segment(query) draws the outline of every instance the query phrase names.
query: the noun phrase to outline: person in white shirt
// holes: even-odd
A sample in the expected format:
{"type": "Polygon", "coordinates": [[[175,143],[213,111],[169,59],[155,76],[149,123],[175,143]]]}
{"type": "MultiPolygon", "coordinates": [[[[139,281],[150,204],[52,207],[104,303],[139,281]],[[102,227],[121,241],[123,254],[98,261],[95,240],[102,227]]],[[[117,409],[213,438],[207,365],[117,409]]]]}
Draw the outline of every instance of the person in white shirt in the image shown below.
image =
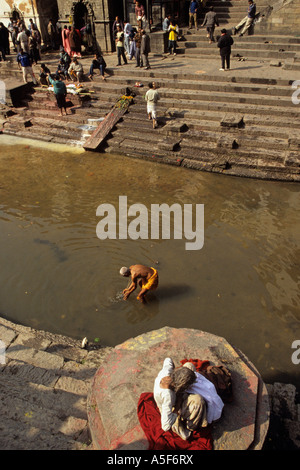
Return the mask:
{"type": "Polygon", "coordinates": [[[23,51],[29,54],[29,37],[24,27],[21,32],[20,31],[17,37],[17,41],[19,42],[21,50],[22,48],[23,50],[23,51]]]}
{"type": "Polygon", "coordinates": [[[214,421],[218,420],[221,416],[224,404],[216,391],[214,384],[197,372],[194,365],[189,362],[185,363],[183,367],[176,369],[172,358],[166,358],[160,371],[155,379],[153,392],[155,401],[161,415],[161,426],[164,431],[172,430],[185,440],[189,438],[192,432],[202,427],[205,427],[214,421]]]}
{"type": "Polygon", "coordinates": [[[202,375],[196,371],[195,366],[190,362],[186,362],[183,366],[189,368],[194,371],[196,376],[196,380],[186,391],[186,393],[193,394],[198,394],[202,396],[206,402],[207,408],[207,417],[206,417],[208,424],[212,423],[212,422],[217,420],[221,417],[224,405],[223,401],[217,393],[216,389],[213,383],[202,375]]]}

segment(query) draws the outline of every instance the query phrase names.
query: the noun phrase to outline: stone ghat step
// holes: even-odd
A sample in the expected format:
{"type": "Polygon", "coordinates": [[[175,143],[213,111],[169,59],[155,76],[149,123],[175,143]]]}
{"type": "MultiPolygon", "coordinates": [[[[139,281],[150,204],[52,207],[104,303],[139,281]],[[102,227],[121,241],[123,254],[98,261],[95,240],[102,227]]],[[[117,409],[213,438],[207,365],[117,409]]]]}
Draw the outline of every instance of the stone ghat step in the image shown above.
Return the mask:
{"type": "MultiPolygon", "coordinates": [[[[292,91],[291,87],[285,87],[279,88],[264,86],[251,85],[247,86],[228,83],[210,82],[197,82],[189,83],[189,88],[184,88],[184,83],[176,82],[168,82],[168,88],[164,87],[164,83],[156,80],[159,86],[159,92],[161,99],[169,99],[172,97],[180,103],[185,100],[192,100],[197,101],[205,99],[213,101],[217,99],[222,102],[227,102],[261,104],[272,106],[293,107],[291,99],[292,91]]],[[[124,84],[117,89],[110,83],[106,85],[102,84],[96,85],[93,88],[105,98],[111,97],[111,101],[116,100],[116,96],[110,97],[112,92],[122,93],[127,85],[136,95],[144,96],[149,87],[134,87],[134,81],[128,80],[124,84]]]]}
{"type": "MultiPolygon", "coordinates": [[[[282,138],[276,138],[273,136],[262,136],[259,134],[243,133],[243,130],[240,130],[234,134],[226,132],[225,128],[216,130],[214,129],[207,130],[191,129],[183,133],[176,133],[166,125],[167,126],[160,127],[158,133],[172,136],[176,139],[183,139],[188,142],[191,147],[198,147],[203,145],[203,141],[207,145],[212,144],[213,148],[220,138],[227,139],[229,146],[235,140],[238,144],[239,148],[246,148],[250,151],[257,148],[286,151],[288,145],[288,141],[286,137],[282,138]]],[[[134,123],[125,120],[117,124],[118,131],[115,135],[119,135],[123,134],[128,139],[130,135],[133,139],[138,137],[139,141],[151,139],[147,134],[148,131],[153,136],[152,124],[148,122],[143,123],[139,122],[139,127],[134,123]]],[[[181,123],[175,122],[176,128],[181,123]]]]}
{"type": "MultiPolygon", "coordinates": [[[[81,396],[71,393],[67,394],[64,390],[53,390],[53,387],[34,383],[26,382],[26,387],[23,380],[16,381],[13,376],[5,375],[5,380],[1,381],[2,394],[3,396],[1,404],[4,412],[1,417],[1,423],[2,427],[7,426],[7,434],[4,440],[11,443],[15,441],[15,450],[27,449],[29,437],[28,433],[32,433],[32,448],[36,449],[62,449],[69,450],[75,447],[76,443],[74,439],[76,432],[74,434],[74,425],[77,420],[78,432],[78,436],[86,424],[86,415],[80,402],[81,396]],[[69,427],[65,417],[69,414],[69,427]],[[18,423],[18,426],[11,426],[14,422],[18,423]],[[14,439],[10,433],[15,433],[14,439]],[[39,418],[43,415],[43,419],[39,418]],[[73,419],[73,427],[71,423],[73,419]]],[[[24,370],[27,364],[22,364],[24,370]]],[[[45,370],[48,368],[45,363],[45,370]]],[[[80,444],[80,438],[78,444],[80,444]]]]}
{"type": "MultiPolygon", "coordinates": [[[[111,103],[104,102],[103,106],[99,105],[92,105],[88,107],[77,107],[77,106],[69,108],[73,114],[80,114],[84,113],[93,117],[102,117],[102,115],[110,110],[115,101],[113,99],[111,103]]],[[[58,109],[55,101],[37,101],[33,100],[33,101],[28,102],[28,109],[33,111],[34,110],[38,110],[45,109],[42,105],[47,105],[47,111],[58,112],[58,109]]]]}
{"type": "MultiPolygon", "coordinates": [[[[290,52],[295,53],[300,51],[300,44],[275,44],[268,42],[269,43],[253,42],[247,42],[241,43],[237,42],[234,37],[234,43],[232,47],[233,54],[236,49],[240,49],[255,52],[262,50],[266,51],[285,52],[290,52]],[[283,49],[283,51],[280,50],[283,49]]],[[[180,46],[184,46],[186,49],[199,48],[205,48],[211,51],[213,50],[213,45],[209,44],[208,40],[206,37],[201,40],[190,40],[183,42],[179,42],[180,46]]],[[[218,54],[220,49],[217,49],[218,54]]]]}
{"type": "Polygon", "coordinates": [[[189,106],[192,108],[198,107],[198,102],[204,100],[208,101],[229,102],[232,104],[238,103],[260,105],[262,104],[270,106],[285,108],[290,108],[293,110],[294,106],[290,98],[287,98],[279,96],[266,96],[262,94],[249,94],[244,93],[241,95],[237,93],[228,92],[225,94],[216,90],[214,93],[208,93],[204,90],[198,90],[197,93],[190,91],[186,91],[183,93],[176,92],[172,89],[164,88],[160,88],[159,91],[161,97],[164,103],[173,106],[189,106]]]}
{"type": "MultiPolygon", "coordinates": [[[[151,148],[157,144],[158,135],[161,137],[166,136],[177,141],[186,141],[191,148],[203,147],[203,141],[207,147],[215,148],[220,139],[225,141],[225,146],[232,146],[233,141],[237,142],[239,146],[238,149],[247,149],[248,153],[259,151],[265,152],[265,148],[280,154],[288,149],[288,139],[264,136],[256,136],[245,134],[240,131],[234,136],[232,132],[228,132],[223,128],[216,130],[215,129],[201,130],[192,128],[182,133],[174,131],[171,126],[165,125],[160,125],[158,129],[152,130],[152,123],[145,119],[144,122],[139,121],[138,123],[125,119],[117,124],[115,130],[113,130],[112,135],[129,139],[136,139],[140,142],[145,142],[145,148],[147,147],[146,142],[151,142],[151,148]]],[[[176,130],[181,123],[174,122],[176,130]]]]}
{"type": "MultiPolygon", "coordinates": [[[[300,43],[300,37],[294,36],[275,35],[271,33],[268,35],[256,35],[258,34],[250,35],[246,35],[239,38],[239,33],[233,37],[235,43],[242,44],[247,44],[249,43],[254,45],[259,44],[263,44],[267,45],[270,44],[281,46],[285,45],[298,46],[300,43]]],[[[177,41],[179,45],[180,44],[186,42],[194,41],[198,42],[204,40],[202,39],[207,39],[206,36],[207,33],[205,27],[204,27],[199,30],[195,32],[189,32],[184,35],[184,40],[177,41]]],[[[218,33],[218,29],[215,29],[215,37],[218,33]]]]}
{"type": "MultiPolygon", "coordinates": [[[[194,163],[192,166],[190,162],[188,167],[200,170],[206,170],[211,171],[216,163],[220,170],[236,167],[247,169],[252,168],[252,174],[247,176],[259,177],[259,171],[268,172],[278,171],[277,175],[278,179],[300,181],[300,176],[297,169],[287,168],[284,163],[285,155],[279,154],[272,151],[264,151],[263,153],[253,152],[250,157],[248,152],[241,149],[233,150],[224,147],[220,148],[209,146],[205,146],[192,149],[182,141],[181,146],[177,152],[164,150],[163,152],[158,146],[152,146],[142,150],[140,146],[137,146],[133,139],[127,138],[120,138],[112,139],[109,146],[103,150],[108,153],[121,153],[128,156],[158,161],[158,162],[167,163],[171,162],[175,165],[185,166],[183,162],[187,160],[194,163]],[[202,163],[206,167],[201,167],[202,163]]],[[[236,175],[238,174],[235,169],[231,174],[236,175]]],[[[264,179],[267,175],[264,173],[264,179]]]]}
{"type": "MultiPolygon", "coordinates": [[[[278,79],[262,77],[236,76],[229,76],[225,74],[220,75],[216,80],[216,76],[207,74],[195,75],[195,73],[175,73],[156,71],[147,71],[136,68],[134,68],[134,79],[128,78],[128,70],[125,71],[120,69],[111,70],[111,76],[108,78],[107,83],[116,77],[122,78],[124,85],[126,85],[128,79],[132,84],[137,81],[141,81],[145,84],[149,83],[149,78],[155,78],[155,81],[159,83],[165,79],[169,83],[179,83],[183,87],[185,83],[194,82],[200,84],[207,81],[212,82],[216,81],[218,82],[225,82],[239,84],[248,84],[277,86],[290,86],[294,80],[290,79],[278,79]]],[[[97,79],[97,82],[104,84],[102,80],[97,79]]]]}
{"type": "MultiPolygon", "coordinates": [[[[278,127],[251,124],[245,120],[246,124],[245,128],[240,129],[231,127],[224,128],[224,127],[220,125],[220,119],[222,116],[214,120],[204,119],[202,115],[198,118],[192,119],[189,117],[185,119],[183,118],[175,118],[166,122],[174,122],[175,125],[184,124],[191,130],[209,130],[215,132],[223,132],[229,135],[233,134],[239,136],[245,134],[253,136],[257,136],[276,137],[282,139],[288,139],[290,134],[289,129],[285,129],[282,125],[281,127],[277,124],[278,127]]],[[[126,118],[126,123],[129,124],[139,126],[141,122],[144,122],[146,118],[146,114],[142,117],[136,114],[128,115],[126,118]]],[[[295,133],[297,129],[295,126],[295,133]]]]}
{"type": "Polygon", "coordinates": [[[20,130],[16,131],[13,129],[5,129],[4,127],[3,134],[5,134],[23,138],[26,138],[39,141],[61,144],[72,147],[82,147],[82,142],[77,139],[74,139],[66,137],[62,137],[59,135],[50,135],[43,133],[39,133],[40,129],[36,129],[35,131],[20,130]]]}
{"type": "Polygon", "coordinates": [[[131,157],[179,166],[187,168],[220,173],[235,176],[241,176],[268,179],[274,179],[286,181],[300,181],[299,175],[287,170],[284,165],[275,161],[266,162],[264,158],[255,157],[249,163],[249,156],[240,152],[236,152],[234,156],[231,150],[227,152],[223,148],[221,153],[217,155],[215,148],[211,151],[208,149],[199,149],[198,153],[193,152],[192,156],[190,152],[181,151],[175,156],[173,151],[169,153],[153,150],[142,150],[133,146],[133,142],[129,139],[120,142],[116,142],[105,149],[104,152],[113,154],[116,153],[131,157]]]}
{"type": "MultiPolygon", "coordinates": [[[[264,128],[268,128],[271,127],[283,130],[283,128],[298,130],[299,125],[297,120],[299,117],[299,111],[294,113],[287,112],[286,114],[281,113],[275,116],[272,108],[267,108],[270,112],[270,116],[262,113],[260,107],[246,107],[242,106],[232,109],[228,107],[218,106],[216,109],[209,107],[206,110],[202,104],[199,110],[195,109],[193,110],[181,108],[177,106],[171,107],[162,107],[160,102],[159,107],[159,114],[167,117],[194,120],[216,121],[219,123],[222,117],[227,114],[231,114],[243,116],[246,125],[260,126],[264,128]]],[[[146,112],[146,105],[143,99],[135,99],[135,105],[129,108],[129,117],[132,113],[136,118],[139,114],[143,116],[146,112]]]]}
{"type": "MultiPolygon", "coordinates": [[[[67,122],[73,123],[79,125],[88,123],[88,120],[95,120],[104,117],[107,111],[103,110],[104,111],[100,114],[99,110],[96,111],[87,109],[81,110],[83,109],[75,109],[77,110],[72,109],[72,114],[67,115],[67,122]]],[[[39,108],[27,110],[26,112],[26,116],[31,117],[41,118],[45,117],[45,111],[39,108]]],[[[52,119],[56,120],[59,118],[57,109],[53,109],[51,110],[47,110],[47,115],[52,117],[52,119]]],[[[64,119],[66,119],[64,115],[64,119]]]]}
{"type": "MultiPolygon", "coordinates": [[[[185,101],[175,102],[167,99],[159,101],[159,109],[162,110],[169,111],[175,109],[177,110],[177,115],[184,112],[188,115],[198,116],[200,111],[209,112],[219,112],[220,118],[225,112],[233,114],[239,113],[244,114],[259,115],[265,117],[266,115],[266,122],[276,116],[293,119],[299,119],[299,110],[294,108],[288,109],[269,106],[240,103],[229,103],[217,101],[198,101],[195,106],[189,101],[185,101]]],[[[296,121],[291,120],[290,123],[294,125],[296,121]]]]}
{"type": "MultiPolygon", "coordinates": [[[[264,50],[244,49],[240,46],[234,46],[232,52],[232,56],[237,52],[244,57],[252,57],[264,59],[287,59],[294,58],[296,54],[296,51],[286,51],[282,52],[269,50],[264,50]]],[[[215,49],[203,47],[199,47],[194,48],[182,47],[177,47],[177,54],[183,54],[187,56],[198,55],[203,55],[201,56],[210,55],[208,56],[216,55],[220,56],[219,49],[215,48],[215,49]]]]}
{"type": "MultiPolygon", "coordinates": [[[[171,88],[175,90],[175,93],[179,88],[183,94],[188,93],[192,90],[196,91],[198,93],[199,90],[213,92],[217,91],[225,93],[232,92],[239,94],[254,94],[280,96],[291,96],[292,89],[290,84],[285,86],[268,84],[242,83],[238,83],[234,81],[222,81],[213,76],[210,80],[200,78],[192,80],[155,80],[160,88],[160,89],[171,88]]],[[[146,80],[142,80],[144,87],[135,87],[136,79],[136,74],[134,79],[113,76],[105,83],[98,82],[93,85],[93,90],[98,93],[102,94],[102,92],[116,94],[114,93],[123,91],[127,85],[136,94],[145,94],[148,89],[146,80]],[[118,85],[118,90],[115,86],[118,85]]]]}
{"type": "Polygon", "coordinates": [[[36,134],[43,135],[51,137],[59,137],[63,139],[65,138],[69,140],[81,140],[81,136],[82,132],[77,130],[72,129],[63,127],[63,126],[59,127],[53,126],[54,127],[47,126],[47,129],[42,125],[38,125],[38,123],[34,126],[25,128],[21,128],[17,123],[7,123],[4,127],[4,133],[12,132],[16,132],[20,131],[26,133],[29,139],[31,134],[36,134]]]}
{"type": "Polygon", "coordinates": [[[260,158],[264,164],[268,163],[283,165],[285,158],[285,153],[276,149],[254,149],[249,156],[249,149],[241,148],[233,149],[229,146],[217,146],[217,143],[210,140],[205,140],[196,142],[192,146],[190,139],[183,138],[178,140],[179,144],[176,151],[171,150],[172,142],[168,139],[163,140],[161,135],[156,136],[157,128],[151,135],[145,136],[142,132],[139,137],[138,142],[151,142],[151,146],[146,146],[142,148],[137,144],[137,140],[129,133],[125,135],[118,130],[113,131],[112,135],[109,140],[109,147],[127,147],[131,148],[134,154],[138,148],[143,153],[150,155],[157,153],[161,155],[165,154],[174,158],[186,157],[197,160],[200,158],[208,162],[214,158],[214,155],[219,153],[227,158],[231,157],[238,161],[242,157],[248,160],[248,165],[260,158]],[[163,152],[160,146],[161,142],[166,142],[163,152]]]}
{"type": "MultiPolygon", "coordinates": [[[[244,9],[243,10],[245,14],[247,10],[247,3],[245,7],[245,3],[241,0],[224,0],[226,1],[220,0],[212,0],[208,2],[207,1],[206,7],[212,6],[217,7],[226,7],[230,8],[230,9],[235,7],[244,9]]],[[[257,7],[261,8],[265,8],[268,6],[268,2],[265,0],[256,0],[256,3],[257,7]]]]}

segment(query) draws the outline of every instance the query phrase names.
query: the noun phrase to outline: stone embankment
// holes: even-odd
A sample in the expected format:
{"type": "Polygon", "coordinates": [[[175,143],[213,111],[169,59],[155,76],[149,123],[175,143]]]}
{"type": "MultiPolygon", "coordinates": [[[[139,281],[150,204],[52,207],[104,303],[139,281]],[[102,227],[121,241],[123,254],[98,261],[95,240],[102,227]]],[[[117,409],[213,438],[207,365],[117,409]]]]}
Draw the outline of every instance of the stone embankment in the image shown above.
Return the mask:
{"type": "MultiPolygon", "coordinates": [[[[5,345],[5,355],[1,349],[0,376],[0,411],[1,415],[0,436],[0,450],[93,450],[87,414],[87,399],[93,379],[98,369],[105,364],[105,359],[113,348],[90,345],[83,349],[81,341],[15,324],[0,317],[0,337],[5,345]]],[[[300,405],[295,386],[289,384],[275,383],[267,386],[270,403],[270,425],[263,449],[279,450],[284,449],[300,449],[300,405]]]]}

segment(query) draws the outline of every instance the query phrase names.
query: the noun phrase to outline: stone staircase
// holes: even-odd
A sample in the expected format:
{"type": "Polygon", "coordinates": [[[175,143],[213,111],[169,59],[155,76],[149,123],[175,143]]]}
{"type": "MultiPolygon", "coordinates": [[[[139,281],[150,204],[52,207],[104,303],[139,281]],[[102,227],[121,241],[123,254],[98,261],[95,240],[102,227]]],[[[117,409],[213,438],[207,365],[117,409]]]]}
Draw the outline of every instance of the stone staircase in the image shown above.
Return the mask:
{"type": "Polygon", "coordinates": [[[75,96],[69,97],[70,116],[59,117],[53,92],[36,88],[29,99],[27,95],[27,105],[14,109],[15,114],[7,119],[3,127],[3,133],[18,136],[81,147],[128,86],[135,95],[133,103],[124,117],[113,129],[100,151],[115,153],[191,168],[234,175],[294,181],[299,181],[299,155],[300,141],[298,129],[299,108],[291,103],[291,82],[283,79],[256,78],[202,75],[196,78],[194,74],[172,76],[167,72],[155,72],[155,81],[160,85],[159,126],[155,131],[147,118],[144,97],[149,79],[154,73],[142,70],[135,71],[132,79],[128,78],[128,74],[124,68],[114,70],[106,83],[97,77],[89,87],[94,92],[87,101],[75,96]],[[146,86],[138,88],[134,86],[137,80],[146,86]]]}
{"type": "Polygon", "coordinates": [[[88,348],[82,349],[80,341],[14,324],[1,318],[0,323],[1,340],[6,344],[5,363],[0,363],[0,408],[1,414],[0,437],[0,450],[81,450],[90,449],[90,436],[87,412],[87,397],[94,375],[110,348],[100,348],[92,345],[88,348]]]}
{"type": "MultiPolygon", "coordinates": [[[[115,57],[111,56],[110,77],[105,82],[98,76],[91,82],[85,83],[91,92],[90,97],[69,96],[69,116],[59,117],[53,93],[41,88],[33,88],[31,94],[24,97],[24,101],[3,124],[2,131],[6,134],[82,147],[128,86],[134,95],[134,101],[129,110],[113,129],[99,151],[126,155],[184,167],[238,176],[296,181],[300,179],[300,148],[299,125],[300,107],[292,103],[292,82],[297,79],[297,74],[282,73],[270,73],[270,61],[284,62],[282,69],[297,70],[300,65],[300,37],[270,34],[251,35],[240,38],[236,36],[232,52],[233,62],[244,59],[252,62],[248,66],[249,73],[244,73],[234,65],[230,73],[217,73],[220,63],[219,51],[215,44],[209,44],[204,29],[199,31],[183,29],[183,40],[179,42],[179,53],[174,63],[154,55],[150,61],[154,68],[146,71],[129,65],[125,67],[113,67],[115,57]],[[155,80],[159,86],[159,127],[154,130],[146,115],[146,104],[144,98],[149,80],[155,80]],[[198,68],[205,68],[205,73],[196,74],[198,68]],[[142,82],[143,88],[135,87],[135,82],[142,82]]],[[[221,2],[211,0],[219,16],[221,27],[227,23],[230,28],[245,14],[244,2],[237,0],[221,2]]],[[[0,63],[0,76],[7,80],[20,78],[21,74],[15,64],[0,63]]],[[[266,7],[265,0],[257,1],[258,11],[266,7]]]]}
{"type": "MultiPolygon", "coordinates": [[[[232,50],[232,56],[245,58],[247,60],[276,60],[287,69],[292,70],[300,70],[300,35],[296,36],[287,34],[288,28],[284,34],[274,31],[267,33],[258,26],[254,26],[251,34],[241,37],[235,35],[232,50]]],[[[219,56],[219,51],[215,44],[209,44],[206,35],[206,28],[199,28],[203,20],[203,14],[199,22],[199,27],[198,31],[192,30],[185,28],[182,29],[182,39],[178,43],[178,53],[183,54],[190,59],[208,59],[219,56]]],[[[207,6],[213,6],[219,20],[219,26],[215,30],[215,39],[219,38],[221,28],[226,28],[230,34],[233,32],[233,27],[237,25],[246,14],[247,8],[247,3],[240,0],[222,1],[212,0],[207,2],[207,6]]],[[[265,11],[269,8],[269,3],[265,0],[256,0],[257,12],[263,15],[265,11]]]]}

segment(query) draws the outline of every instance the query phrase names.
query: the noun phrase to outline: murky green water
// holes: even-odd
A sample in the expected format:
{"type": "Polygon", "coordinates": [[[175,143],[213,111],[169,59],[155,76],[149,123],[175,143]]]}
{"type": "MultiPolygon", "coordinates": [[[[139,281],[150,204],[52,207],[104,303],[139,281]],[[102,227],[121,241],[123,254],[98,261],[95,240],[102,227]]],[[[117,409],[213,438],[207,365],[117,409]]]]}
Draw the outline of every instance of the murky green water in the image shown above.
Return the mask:
{"type": "Polygon", "coordinates": [[[0,313],[15,322],[79,338],[99,339],[103,345],[115,345],[144,332],[166,326],[196,328],[222,336],[242,350],[260,371],[266,381],[280,380],[300,385],[300,366],[292,363],[292,342],[300,339],[299,260],[300,256],[300,200],[299,185],[236,178],[197,172],[116,156],[103,155],[24,145],[1,135],[0,145],[0,313]],[[102,203],[118,204],[119,195],[128,195],[128,205],[141,202],[149,208],[154,203],[205,204],[205,245],[200,251],[186,251],[184,240],[98,240],[96,233],[97,222],[96,209],[102,203]],[[124,302],[119,294],[128,282],[118,274],[120,267],[136,263],[150,265],[159,268],[160,285],[155,294],[151,294],[147,305],[140,304],[134,295],[124,302]]]}

